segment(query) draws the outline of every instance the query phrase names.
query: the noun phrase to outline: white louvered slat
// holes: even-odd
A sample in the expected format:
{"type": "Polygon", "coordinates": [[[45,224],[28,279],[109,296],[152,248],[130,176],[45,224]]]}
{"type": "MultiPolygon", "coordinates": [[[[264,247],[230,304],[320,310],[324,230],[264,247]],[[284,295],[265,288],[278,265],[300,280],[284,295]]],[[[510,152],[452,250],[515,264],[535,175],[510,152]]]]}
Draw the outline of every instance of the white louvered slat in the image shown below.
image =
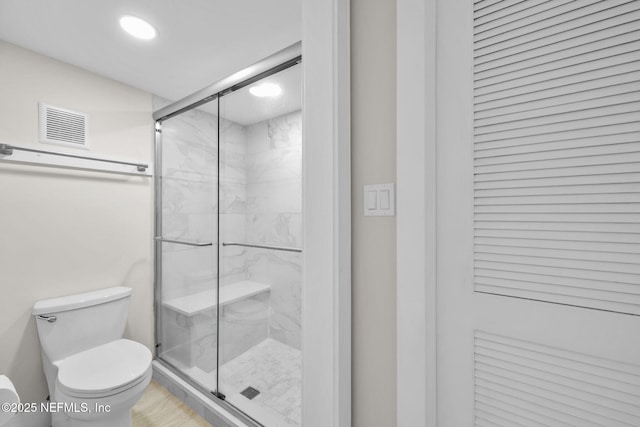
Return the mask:
{"type": "MultiPolygon", "coordinates": [[[[546,4],[552,3],[548,0],[528,0],[524,1],[515,0],[517,1],[503,2],[500,4],[493,5],[493,7],[487,7],[480,9],[476,9],[474,12],[474,22],[476,25],[485,24],[485,23],[499,18],[508,15],[514,16],[515,13],[518,13],[527,8],[535,7],[541,4],[548,3],[546,4]]],[[[571,0],[561,0],[566,2],[571,0]]],[[[553,7],[551,4],[549,7],[553,7]]]]}
{"type": "Polygon", "coordinates": [[[526,0],[528,1],[515,3],[489,14],[485,14],[482,16],[474,16],[474,23],[480,32],[485,28],[492,28],[519,20],[545,11],[550,9],[557,8],[561,5],[571,2],[573,0],[558,0],[554,1],[542,0],[526,0]]]}
{"type": "Polygon", "coordinates": [[[492,159],[484,158],[482,162],[477,162],[475,168],[476,174],[483,174],[504,172],[523,171],[545,170],[567,168],[609,165],[620,165],[630,163],[635,163],[640,161],[640,152],[628,152],[616,153],[613,149],[611,154],[589,155],[583,155],[583,153],[575,153],[576,155],[572,157],[566,156],[559,156],[556,158],[536,160],[516,159],[510,162],[503,161],[504,159],[500,158],[493,163],[489,163],[492,159]]]}
{"type": "MultiPolygon", "coordinates": [[[[622,163],[588,166],[565,167],[544,169],[532,169],[517,171],[487,172],[476,175],[476,182],[489,181],[501,181],[514,180],[537,179],[573,177],[581,177],[599,175],[612,175],[611,171],[615,168],[616,174],[633,174],[639,170],[637,164],[624,162],[622,163]]],[[[557,179],[558,185],[562,185],[563,179],[557,179]]]]}
{"type": "Polygon", "coordinates": [[[632,263],[616,262],[617,257],[613,254],[607,259],[600,261],[591,258],[584,254],[574,253],[568,254],[564,254],[559,251],[550,251],[550,257],[543,257],[538,254],[536,250],[530,248],[529,253],[513,253],[515,252],[493,250],[476,251],[476,259],[479,261],[488,261],[496,263],[505,263],[517,265],[522,265],[563,268],[567,265],[571,265],[570,269],[575,270],[593,271],[592,277],[596,277],[596,272],[600,276],[606,276],[605,272],[614,275],[625,273],[633,280],[638,280],[640,273],[640,266],[632,263]]]}
{"type": "Polygon", "coordinates": [[[479,383],[492,384],[497,388],[507,388],[522,393],[529,393],[538,397],[551,400],[560,407],[564,405],[573,407],[581,411],[585,414],[599,415],[605,419],[621,423],[632,423],[639,418],[638,407],[606,397],[601,394],[592,394],[581,390],[520,373],[521,369],[519,364],[499,363],[499,367],[493,367],[487,364],[477,363],[476,381],[479,383]]]}
{"type": "Polygon", "coordinates": [[[548,284],[538,278],[533,282],[527,281],[518,281],[511,279],[507,280],[493,277],[486,277],[477,275],[477,282],[487,288],[501,288],[513,290],[520,290],[524,292],[530,292],[543,293],[551,291],[564,296],[578,296],[584,299],[595,300],[599,300],[627,305],[629,309],[634,310],[634,306],[640,302],[640,295],[625,293],[615,293],[610,290],[604,291],[593,290],[583,286],[578,287],[564,286],[556,283],[548,284]]]}
{"type": "MultiPolygon", "coordinates": [[[[484,104],[482,107],[498,105],[510,105],[521,102],[527,102],[551,98],[558,98],[565,93],[572,93],[590,90],[605,86],[637,81],[638,75],[637,61],[615,66],[600,68],[590,72],[548,80],[539,80],[535,83],[503,90],[490,91],[481,89],[475,92],[475,101],[479,104],[484,104]],[[562,92],[558,93],[558,87],[562,92]]],[[[565,102],[565,99],[560,98],[550,105],[556,105],[560,102],[565,102]]]]}
{"type": "Polygon", "coordinates": [[[534,75],[551,78],[558,76],[565,70],[574,74],[591,69],[597,69],[600,64],[610,60],[613,65],[631,61],[637,58],[639,48],[639,44],[633,36],[636,31],[619,37],[626,41],[621,44],[612,44],[612,39],[608,38],[603,41],[610,47],[603,50],[587,51],[574,55],[568,55],[563,51],[565,55],[555,60],[543,63],[529,59],[533,63],[528,67],[519,67],[510,71],[503,68],[495,69],[501,74],[493,75],[489,72],[478,72],[475,76],[475,84],[477,89],[481,89],[498,84],[516,86],[526,83],[528,79],[535,79],[534,75]]]}
{"type": "MultiPolygon", "coordinates": [[[[546,2],[493,3],[475,14],[474,60],[475,234],[475,287],[477,291],[640,314],[640,30],[640,2],[625,0],[571,2],[553,1],[546,2]]],[[[622,418],[614,418],[612,422],[627,422],[622,418]]],[[[497,415],[487,407],[484,412],[497,415]]]]}
{"type": "Polygon", "coordinates": [[[588,32],[600,27],[590,27],[593,23],[602,22],[608,25],[610,20],[617,18],[616,22],[620,24],[628,22],[628,17],[624,16],[638,9],[635,0],[580,0],[579,2],[575,1],[568,4],[562,4],[555,8],[514,21],[504,25],[485,25],[480,28],[476,28],[474,39],[476,46],[483,41],[490,40],[490,43],[510,39],[516,46],[519,42],[529,40],[528,34],[539,34],[543,37],[552,36],[564,31],[573,31],[577,28],[585,27],[588,32]]]}
{"type": "Polygon", "coordinates": [[[481,254],[475,262],[476,271],[483,269],[540,275],[546,275],[562,277],[569,277],[578,280],[594,280],[606,283],[624,283],[632,285],[636,284],[638,279],[638,275],[618,272],[603,271],[581,268],[581,264],[571,268],[560,266],[546,265],[538,260],[527,260],[520,257],[516,263],[514,259],[500,259],[500,261],[495,261],[496,256],[490,257],[485,254],[481,254]]]}
{"type": "Polygon", "coordinates": [[[571,240],[561,240],[556,236],[546,239],[542,239],[535,233],[533,238],[521,237],[507,237],[509,238],[491,236],[487,237],[480,236],[476,233],[475,240],[475,244],[479,245],[509,247],[532,248],[541,249],[557,249],[596,252],[607,252],[625,254],[640,254],[640,249],[636,243],[604,242],[600,240],[579,241],[571,240]]]}
{"type": "Polygon", "coordinates": [[[569,388],[578,388],[593,395],[589,400],[599,397],[611,398],[623,405],[628,404],[632,405],[629,411],[637,414],[639,409],[637,405],[639,394],[638,377],[635,373],[637,366],[628,365],[628,370],[620,371],[618,365],[603,361],[604,365],[595,364],[591,361],[582,362],[577,354],[575,358],[565,355],[557,356],[549,353],[532,351],[509,344],[504,344],[492,342],[485,343],[482,339],[476,339],[475,362],[487,366],[500,367],[525,374],[529,373],[533,376],[550,383],[561,384],[569,388]]]}
{"type": "Polygon", "coordinates": [[[476,206],[475,212],[479,214],[484,213],[494,213],[498,214],[519,213],[528,214],[526,213],[541,214],[609,214],[616,215],[623,211],[626,218],[632,215],[640,215],[638,211],[638,204],[624,203],[617,204],[609,203],[589,204],[585,203],[564,204],[548,202],[548,203],[539,205],[533,204],[491,205],[486,205],[476,206]]]}
{"type": "Polygon", "coordinates": [[[475,390],[475,416],[484,417],[488,414],[501,425],[508,425],[512,422],[528,425],[581,426],[640,426],[640,367],[605,359],[597,358],[561,349],[544,346],[475,330],[474,364],[475,390]]]}
{"type": "Polygon", "coordinates": [[[602,57],[602,52],[598,55],[593,53],[583,54],[560,61],[556,61],[524,70],[503,74],[499,76],[476,80],[476,95],[501,90],[525,86],[531,82],[550,81],[556,80],[562,77],[571,76],[578,79],[581,74],[612,66],[620,65],[638,60],[639,56],[636,43],[631,43],[623,49],[609,50],[602,57]]]}
{"type": "MultiPolygon", "coordinates": [[[[548,426],[551,422],[555,422],[558,427],[569,427],[570,424],[558,422],[558,415],[561,417],[562,414],[538,414],[521,406],[517,406],[518,415],[524,418],[530,422],[535,426],[548,426]],[[547,415],[552,415],[556,418],[554,419],[547,415]]],[[[478,394],[476,396],[476,410],[484,412],[489,411],[503,411],[510,414],[515,413],[513,409],[509,411],[501,407],[501,401],[488,395],[478,394]]]]}
{"type": "MultiPolygon", "coordinates": [[[[516,239],[523,238],[529,241],[536,240],[551,240],[560,242],[565,241],[579,242],[622,243],[640,243],[640,227],[636,226],[634,230],[630,231],[613,228],[609,230],[600,229],[598,230],[594,229],[590,230],[584,227],[577,227],[571,228],[565,223],[553,224],[555,223],[535,224],[519,223],[511,222],[498,224],[489,222],[484,222],[476,225],[475,235],[477,238],[486,237],[516,239]]],[[[621,227],[627,227],[627,224],[612,224],[621,227]]]]}
{"type": "MultiPolygon", "coordinates": [[[[496,245],[476,244],[476,250],[478,253],[498,255],[503,253],[508,255],[517,256],[523,256],[546,259],[551,257],[554,259],[560,258],[565,259],[572,259],[584,261],[609,261],[614,263],[629,264],[629,271],[640,274],[640,269],[636,269],[637,252],[607,252],[582,249],[586,246],[579,249],[558,249],[549,247],[548,243],[545,247],[536,247],[533,243],[525,246],[507,245],[496,245]]],[[[623,272],[626,266],[618,266],[623,272]]]]}
{"type": "Polygon", "coordinates": [[[508,7],[513,4],[522,3],[528,0],[514,0],[510,1],[500,0],[474,0],[474,18],[480,17],[489,14],[493,13],[500,9],[508,7]]]}
{"type": "Polygon", "coordinates": [[[588,405],[573,406],[576,402],[558,399],[558,396],[545,394],[541,391],[526,387],[523,390],[513,387],[513,383],[505,383],[498,380],[494,380],[476,377],[476,388],[479,393],[486,393],[493,396],[502,395],[508,395],[512,396],[519,401],[526,401],[530,402],[530,407],[539,413],[543,414],[549,409],[559,412],[563,412],[573,419],[574,426],[586,426],[586,425],[614,427],[630,427],[634,424],[624,424],[605,416],[588,410],[588,405]]]}
{"type": "Polygon", "coordinates": [[[622,134],[596,137],[577,140],[554,141],[545,143],[533,144],[527,147],[522,146],[483,150],[478,150],[475,161],[476,165],[495,163],[506,163],[520,159],[525,161],[552,158],[597,155],[611,153],[625,153],[637,150],[640,139],[640,133],[622,134]]]}
{"type": "MultiPolygon", "coordinates": [[[[625,32],[625,28],[614,29],[618,26],[625,25],[637,18],[638,5],[635,0],[602,1],[598,0],[585,0],[580,3],[586,7],[575,9],[576,2],[571,2],[512,24],[513,29],[507,31],[507,26],[501,26],[489,31],[495,33],[493,37],[485,37],[486,32],[479,32],[474,45],[475,56],[482,63],[522,52],[561,43],[548,49],[556,51],[563,49],[567,46],[572,46],[565,40],[586,37],[590,40],[597,40],[604,34],[597,34],[606,30],[614,30],[613,34],[621,34],[625,32]],[[560,10],[568,10],[573,8],[570,12],[562,14],[560,10]],[[543,19],[543,15],[547,16],[551,15],[551,19],[543,19]],[[598,19],[593,19],[594,14],[600,15],[598,19]],[[523,25],[528,21],[530,25],[523,25]],[[619,6],[610,6],[617,3],[619,6]],[[566,37],[561,36],[566,33],[566,37]]],[[[573,45],[581,44],[582,40],[573,43],[573,45]]]]}
{"type": "Polygon", "coordinates": [[[586,44],[573,45],[563,50],[552,52],[547,52],[544,56],[523,57],[517,62],[496,64],[492,63],[479,64],[475,67],[474,80],[482,87],[487,81],[491,84],[539,73],[597,59],[601,59],[637,50],[638,29],[629,24],[629,28],[623,28],[622,32],[618,30],[607,30],[599,34],[602,38],[586,44]]]}
{"type": "MultiPolygon", "coordinates": [[[[575,422],[576,418],[565,414],[547,407],[542,408],[534,403],[523,401],[513,397],[509,394],[503,393],[490,388],[480,386],[476,386],[476,402],[489,399],[493,402],[495,406],[499,406],[518,413],[526,414],[532,419],[544,419],[545,416],[551,420],[540,424],[546,427],[550,425],[565,426],[575,427],[575,422]]],[[[583,420],[581,426],[590,427],[603,427],[588,420],[583,420]]]]}
{"type": "Polygon", "coordinates": [[[595,100],[591,102],[576,103],[569,106],[556,107],[545,111],[529,111],[526,118],[523,113],[509,117],[500,117],[501,122],[488,123],[478,120],[476,122],[476,134],[480,135],[521,128],[531,128],[535,127],[540,128],[546,125],[569,123],[581,119],[597,118],[604,114],[611,115],[616,114],[635,113],[640,105],[640,97],[637,92],[634,94],[627,94],[624,100],[618,98],[617,101],[623,101],[617,103],[614,108],[604,103],[614,101],[612,100],[595,100]]]}
{"type": "MultiPolygon", "coordinates": [[[[504,76],[510,77],[518,71],[524,70],[524,77],[537,67],[553,69],[562,68],[562,64],[558,64],[556,61],[573,57],[577,61],[583,60],[582,55],[596,50],[602,54],[601,58],[614,57],[614,52],[608,52],[608,46],[618,46],[622,43],[637,41],[638,27],[632,22],[619,27],[604,30],[595,34],[589,34],[583,37],[580,41],[585,43],[581,45],[569,45],[564,49],[556,44],[552,44],[557,50],[547,53],[545,47],[541,47],[528,52],[512,55],[493,61],[489,61],[482,64],[477,64],[474,68],[477,74],[475,80],[479,81],[483,77],[503,76],[497,81],[504,82],[511,79],[505,79],[504,76]],[[527,73],[525,70],[531,67],[527,73]]],[[[633,57],[631,53],[625,54],[633,57]]]]}
{"type": "Polygon", "coordinates": [[[606,77],[601,79],[568,85],[560,90],[552,89],[539,92],[525,93],[484,101],[476,99],[476,111],[493,110],[495,114],[513,113],[523,111],[529,111],[537,109],[554,107],[617,94],[627,93],[638,90],[638,71],[621,75],[606,77]]]}
{"type": "Polygon", "coordinates": [[[564,241],[571,242],[595,242],[603,244],[610,243],[640,243],[640,232],[592,232],[561,229],[563,230],[543,229],[540,227],[533,229],[519,228],[512,224],[502,224],[501,228],[487,226],[487,223],[477,224],[475,232],[476,242],[483,238],[525,240],[530,244],[535,244],[535,240],[545,240],[560,243],[564,241]]]}
{"type": "Polygon", "coordinates": [[[570,360],[559,361],[547,355],[521,351],[514,351],[507,347],[498,349],[477,344],[475,362],[483,365],[485,371],[498,375],[497,368],[502,368],[517,375],[530,376],[532,380],[522,382],[540,386],[542,381],[559,385],[565,390],[574,389],[577,393],[583,393],[584,400],[595,402],[601,399],[610,399],[610,406],[617,406],[629,412],[640,416],[640,409],[637,405],[637,388],[627,383],[626,373],[613,372],[618,380],[609,377],[609,371],[598,366],[582,365],[570,360]]]}
{"type": "Polygon", "coordinates": [[[501,230],[555,231],[582,233],[606,233],[611,235],[628,234],[640,234],[640,224],[611,222],[605,222],[599,223],[587,222],[567,221],[563,222],[559,221],[549,221],[534,223],[518,221],[506,221],[498,222],[488,219],[484,221],[477,221],[476,226],[476,230],[487,230],[487,232],[497,232],[501,230]]]}
{"type": "Polygon", "coordinates": [[[475,421],[475,425],[478,427],[500,427],[500,426],[490,422],[480,417],[476,417],[475,421]]]}
{"type": "MultiPolygon", "coordinates": [[[[475,336],[480,339],[476,341],[476,347],[483,347],[492,348],[520,355],[544,355],[539,357],[544,357],[560,366],[571,367],[573,362],[581,362],[573,368],[592,374],[601,376],[605,378],[609,378],[612,372],[616,375],[615,372],[630,373],[636,377],[640,377],[640,365],[619,364],[619,362],[602,359],[580,353],[576,353],[569,350],[545,346],[530,342],[517,340],[518,344],[514,346],[515,339],[482,331],[476,331],[475,336]],[[618,369],[621,367],[625,369],[618,369]]],[[[629,384],[640,385],[637,380],[628,381],[629,384]]],[[[623,376],[622,379],[627,378],[623,376]]]]}
{"type": "Polygon", "coordinates": [[[630,94],[638,91],[638,84],[634,81],[623,83],[617,80],[610,80],[608,85],[584,92],[580,91],[563,95],[559,95],[538,99],[530,99],[523,103],[510,100],[501,100],[484,104],[484,110],[480,110],[481,105],[477,106],[474,117],[477,119],[490,118],[496,118],[507,115],[526,114],[535,117],[544,115],[545,111],[556,111],[561,113],[572,111],[572,107],[577,104],[577,109],[582,109],[586,105],[599,106],[599,100],[612,96],[630,94]],[[551,103],[549,98],[553,98],[551,103]],[[588,103],[593,100],[593,104],[588,103]]]}
{"type": "Polygon", "coordinates": [[[558,212],[554,213],[550,212],[520,213],[489,213],[475,212],[476,221],[505,222],[515,221],[516,222],[525,222],[548,223],[548,222],[569,224],[574,223],[580,223],[587,227],[587,224],[599,223],[604,224],[620,224],[624,223],[626,228],[635,232],[636,226],[640,225],[638,215],[633,213],[592,213],[558,212]]]}
{"type": "MultiPolygon", "coordinates": [[[[628,295],[633,296],[638,294],[634,285],[626,283],[608,282],[591,279],[580,279],[570,278],[545,274],[536,274],[519,272],[515,272],[504,270],[494,270],[486,268],[476,268],[475,273],[478,278],[489,279],[498,279],[503,281],[508,281],[539,284],[546,285],[556,285],[566,287],[599,290],[605,286],[607,290],[613,293],[628,295]]],[[[494,285],[497,285],[497,281],[494,285]]]]}
{"type": "MultiPolygon", "coordinates": [[[[610,105],[615,105],[626,106],[637,103],[640,99],[640,91],[635,91],[616,95],[570,103],[567,103],[544,108],[537,108],[520,111],[506,112],[497,114],[495,110],[490,110],[494,113],[491,117],[484,114],[477,114],[474,123],[478,128],[493,126],[503,124],[539,124],[560,122],[571,120],[577,114],[589,114],[593,115],[594,111],[598,111],[610,105]]],[[[631,143],[638,140],[634,138],[626,141],[631,143]]]]}
{"type": "Polygon", "coordinates": [[[477,179],[475,185],[476,191],[487,189],[504,189],[540,187],[568,187],[578,185],[591,185],[595,186],[599,185],[616,184],[630,184],[637,185],[640,174],[634,171],[630,173],[623,173],[592,175],[579,175],[574,177],[568,176],[562,178],[552,177],[546,177],[514,180],[510,181],[490,180],[483,180],[477,179]]]}
{"type": "Polygon", "coordinates": [[[479,404],[476,408],[476,417],[483,419],[490,420],[500,425],[506,421],[512,426],[517,427],[536,427],[540,424],[537,424],[531,420],[516,414],[504,410],[500,408],[487,405],[479,404]]]}

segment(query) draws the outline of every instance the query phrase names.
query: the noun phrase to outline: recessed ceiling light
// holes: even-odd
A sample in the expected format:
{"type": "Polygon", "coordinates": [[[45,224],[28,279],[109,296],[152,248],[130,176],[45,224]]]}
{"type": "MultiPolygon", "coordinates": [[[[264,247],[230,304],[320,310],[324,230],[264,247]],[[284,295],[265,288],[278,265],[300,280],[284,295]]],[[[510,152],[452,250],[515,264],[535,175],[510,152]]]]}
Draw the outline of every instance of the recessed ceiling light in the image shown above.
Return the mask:
{"type": "Polygon", "coordinates": [[[135,37],[140,39],[149,40],[155,38],[157,33],[155,28],[151,24],[144,20],[140,18],[130,15],[126,15],[121,17],[119,22],[121,26],[126,32],[135,37]]]}
{"type": "Polygon", "coordinates": [[[282,91],[280,86],[272,83],[264,83],[257,86],[250,87],[249,92],[253,95],[259,97],[271,97],[279,95],[282,91]]]}

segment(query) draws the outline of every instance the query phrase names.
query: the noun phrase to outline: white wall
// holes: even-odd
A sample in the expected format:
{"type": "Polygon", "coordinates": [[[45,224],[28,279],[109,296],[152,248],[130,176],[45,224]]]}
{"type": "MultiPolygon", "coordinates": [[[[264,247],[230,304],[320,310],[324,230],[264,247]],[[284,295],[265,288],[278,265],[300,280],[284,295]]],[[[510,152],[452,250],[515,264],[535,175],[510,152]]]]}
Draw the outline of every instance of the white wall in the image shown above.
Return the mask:
{"type": "MultiPolygon", "coordinates": [[[[152,210],[153,206],[151,178],[0,163],[0,314],[0,372],[8,375],[14,382],[23,402],[40,402],[49,395],[42,369],[35,321],[30,314],[36,300],[118,285],[133,287],[133,294],[126,336],[153,348],[152,210]]],[[[80,155],[99,156],[151,163],[152,143],[151,95],[74,67],[0,41],[0,142],[54,151],[76,152],[80,155]],[[38,143],[37,138],[37,101],[87,113],[90,117],[90,151],[38,143]]]]}
{"type": "Polygon", "coordinates": [[[396,119],[395,86],[396,51],[395,0],[351,0],[352,136],[352,215],[353,327],[353,427],[392,427],[396,425],[396,265],[396,217],[363,217],[363,185],[394,182],[396,178],[395,160],[396,152],[396,119]]]}

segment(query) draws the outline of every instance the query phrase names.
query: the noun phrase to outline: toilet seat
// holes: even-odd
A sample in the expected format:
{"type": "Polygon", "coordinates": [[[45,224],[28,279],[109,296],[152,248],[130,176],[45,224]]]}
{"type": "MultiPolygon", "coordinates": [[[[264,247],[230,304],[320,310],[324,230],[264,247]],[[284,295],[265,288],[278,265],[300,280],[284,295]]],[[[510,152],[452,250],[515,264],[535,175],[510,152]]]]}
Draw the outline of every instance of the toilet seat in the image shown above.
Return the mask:
{"type": "Polygon", "coordinates": [[[73,355],[60,362],[57,378],[57,386],[60,391],[68,396],[90,398],[98,398],[114,395],[131,388],[143,381],[150,375],[152,355],[148,348],[139,343],[125,339],[120,339],[73,355]]]}

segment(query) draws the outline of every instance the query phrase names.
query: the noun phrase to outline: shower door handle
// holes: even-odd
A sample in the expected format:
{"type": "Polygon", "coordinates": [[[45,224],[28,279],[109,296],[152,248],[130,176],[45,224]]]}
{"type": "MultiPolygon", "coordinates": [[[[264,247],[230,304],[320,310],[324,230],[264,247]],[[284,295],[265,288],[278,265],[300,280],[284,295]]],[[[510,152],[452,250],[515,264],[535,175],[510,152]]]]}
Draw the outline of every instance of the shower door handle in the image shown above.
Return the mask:
{"type": "Polygon", "coordinates": [[[211,246],[214,244],[211,242],[197,242],[180,240],[161,238],[163,237],[156,237],[155,240],[163,242],[179,244],[191,246],[202,247],[207,246],[211,246]]]}
{"type": "Polygon", "coordinates": [[[301,253],[303,249],[294,247],[277,246],[262,244],[249,243],[229,242],[223,242],[221,246],[236,246],[252,248],[268,249],[282,251],[292,252],[296,252],[301,253]]]}

